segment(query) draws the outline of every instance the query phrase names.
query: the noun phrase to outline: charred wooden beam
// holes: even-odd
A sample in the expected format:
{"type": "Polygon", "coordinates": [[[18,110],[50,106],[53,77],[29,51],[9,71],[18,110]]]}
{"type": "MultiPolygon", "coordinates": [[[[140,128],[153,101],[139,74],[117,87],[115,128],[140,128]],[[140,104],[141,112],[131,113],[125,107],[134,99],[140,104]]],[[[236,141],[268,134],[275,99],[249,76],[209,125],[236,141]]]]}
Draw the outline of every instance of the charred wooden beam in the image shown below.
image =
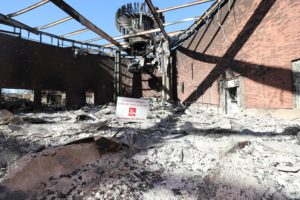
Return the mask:
{"type": "Polygon", "coordinates": [[[147,4],[152,14],[160,29],[162,33],[166,40],[167,39],[169,38],[169,37],[166,32],[164,28],[162,20],[158,17],[157,9],[154,6],[151,0],[145,0],[145,1],[147,4]]]}
{"type": "Polygon", "coordinates": [[[58,7],[60,8],[72,17],[83,25],[90,29],[90,30],[94,32],[108,41],[120,48],[123,48],[121,44],[115,40],[105,32],[91,22],[77,11],[69,5],[62,0],[49,0],[53,3],[58,7]]]}

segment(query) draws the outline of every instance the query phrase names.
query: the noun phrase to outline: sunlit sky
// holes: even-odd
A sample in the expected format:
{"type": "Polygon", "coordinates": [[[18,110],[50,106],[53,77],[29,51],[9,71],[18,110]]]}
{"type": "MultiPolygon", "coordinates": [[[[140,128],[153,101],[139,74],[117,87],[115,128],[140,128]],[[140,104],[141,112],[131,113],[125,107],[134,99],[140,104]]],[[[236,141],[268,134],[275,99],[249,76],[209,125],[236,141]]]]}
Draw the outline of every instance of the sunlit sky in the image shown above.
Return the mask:
{"type": "MultiPolygon", "coordinates": [[[[115,27],[115,12],[124,4],[132,2],[144,2],[141,0],[132,1],[130,0],[64,0],[70,5],[78,11],[88,19],[107,33],[112,37],[121,35],[115,27]]],[[[42,6],[27,13],[15,17],[13,18],[33,27],[44,25],[68,16],[68,15],[50,2],[42,6]]],[[[213,3],[211,2],[198,5],[164,13],[166,22],[172,22],[192,17],[201,16],[210,6],[213,3]]],[[[41,0],[0,0],[1,4],[0,9],[0,13],[5,14],[9,14],[27,7],[41,0]]],[[[61,35],[84,28],[83,26],[74,20],[69,21],[64,23],[44,30],[43,31],[52,33],[56,35],[61,35]]],[[[195,0],[179,0],[175,1],[167,0],[153,0],[153,4],[161,9],[175,6],[191,2],[195,0]]],[[[71,39],[82,41],[98,37],[99,36],[91,31],[69,37],[71,39]]],[[[165,27],[167,32],[183,30],[189,27],[194,22],[187,22],[179,24],[165,27]]],[[[104,40],[96,42],[99,44],[107,44],[108,42],[104,40]]],[[[0,29],[11,29],[5,26],[0,25],[0,29]]]]}

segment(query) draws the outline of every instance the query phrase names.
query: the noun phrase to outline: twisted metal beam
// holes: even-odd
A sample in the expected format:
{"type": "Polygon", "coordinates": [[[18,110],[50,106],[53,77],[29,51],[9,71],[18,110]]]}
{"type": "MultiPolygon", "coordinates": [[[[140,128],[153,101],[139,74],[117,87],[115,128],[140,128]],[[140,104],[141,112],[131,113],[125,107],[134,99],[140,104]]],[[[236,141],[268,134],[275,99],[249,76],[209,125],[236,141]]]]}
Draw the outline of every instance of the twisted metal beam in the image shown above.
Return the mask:
{"type": "Polygon", "coordinates": [[[152,14],[160,29],[162,33],[166,40],[167,39],[169,38],[169,37],[164,28],[163,23],[159,17],[158,16],[157,10],[155,8],[151,0],[145,0],[145,1],[149,8],[152,14]]]}

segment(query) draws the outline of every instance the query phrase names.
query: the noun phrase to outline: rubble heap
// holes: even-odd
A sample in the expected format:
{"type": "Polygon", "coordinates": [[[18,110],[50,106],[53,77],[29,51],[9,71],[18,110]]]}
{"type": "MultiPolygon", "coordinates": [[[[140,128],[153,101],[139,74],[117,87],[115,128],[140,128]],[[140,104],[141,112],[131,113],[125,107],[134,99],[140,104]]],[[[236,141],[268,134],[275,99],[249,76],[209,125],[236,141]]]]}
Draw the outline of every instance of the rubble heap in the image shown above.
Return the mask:
{"type": "MultiPolygon", "coordinates": [[[[89,108],[84,108],[74,111],[65,111],[50,113],[31,113],[14,115],[4,111],[10,118],[18,118],[19,120],[4,121],[0,127],[0,192],[0,199],[143,199],[276,199],[300,199],[300,193],[300,120],[289,121],[273,119],[269,117],[261,118],[244,115],[222,115],[211,109],[166,105],[162,106],[152,101],[151,110],[146,123],[123,123],[115,119],[115,105],[109,104],[104,106],[89,108]],[[44,158],[43,163],[56,161],[55,166],[43,171],[34,165],[35,172],[44,175],[43,179],[35,182],[30,189],[23,187],[26,174],[30,172],[25,163],[36,162],[44,158]],[[75,156],[76,162],[72,162],[67,159],[60,160],[60,155],[68,155],[58,152],[68,152],[69,157],[75,156]],[[109,141],[117,142],[107,148],[102,147],[109,141]],[[97,143],[95,138],[106,138],[101,142],[97,143]],[[80,154],[80,148],[88,147],[80,154]]],[[[35,180],[41,178],[31,174],[35,180]]]]}

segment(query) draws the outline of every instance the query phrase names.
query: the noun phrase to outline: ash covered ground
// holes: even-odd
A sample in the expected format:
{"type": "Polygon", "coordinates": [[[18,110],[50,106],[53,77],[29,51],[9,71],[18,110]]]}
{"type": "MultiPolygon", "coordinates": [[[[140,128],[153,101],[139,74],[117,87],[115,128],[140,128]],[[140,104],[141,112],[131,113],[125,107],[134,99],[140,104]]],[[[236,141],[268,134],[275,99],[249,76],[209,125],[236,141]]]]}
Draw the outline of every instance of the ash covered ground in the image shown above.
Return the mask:
{"type": "Polygon", "coordinates": [[[0,199],[83,199],[88,200],[101,199],[161,199],[165,200],[190,199],[300,199],[300,120],[296,119],[292,121],[277,120],[270,117],[260,118],[240,114],[230,115],[219,114],[213,110],[197,108],[193,106],[186,109],[182,106],[174,107],[170,105],[161,106],[154,102],[151,106],[151,112],[147,121],[143,124],[133,123],[122,123],[115,118],[115,106],[111,104],[92,108],[85,108],[75,111],[65,111],[50,113],[30,113],[14,115],[2,110],[0,117],[0,172],[0,199]],[[101,136],[112,140],[118,144],[108,151],[103,149],[98,153],[92,145],[88,145],[92,138],[101,136]],[[73,157],[70,164],[67,159],[59,159],[63,157],[73,157]]]}

